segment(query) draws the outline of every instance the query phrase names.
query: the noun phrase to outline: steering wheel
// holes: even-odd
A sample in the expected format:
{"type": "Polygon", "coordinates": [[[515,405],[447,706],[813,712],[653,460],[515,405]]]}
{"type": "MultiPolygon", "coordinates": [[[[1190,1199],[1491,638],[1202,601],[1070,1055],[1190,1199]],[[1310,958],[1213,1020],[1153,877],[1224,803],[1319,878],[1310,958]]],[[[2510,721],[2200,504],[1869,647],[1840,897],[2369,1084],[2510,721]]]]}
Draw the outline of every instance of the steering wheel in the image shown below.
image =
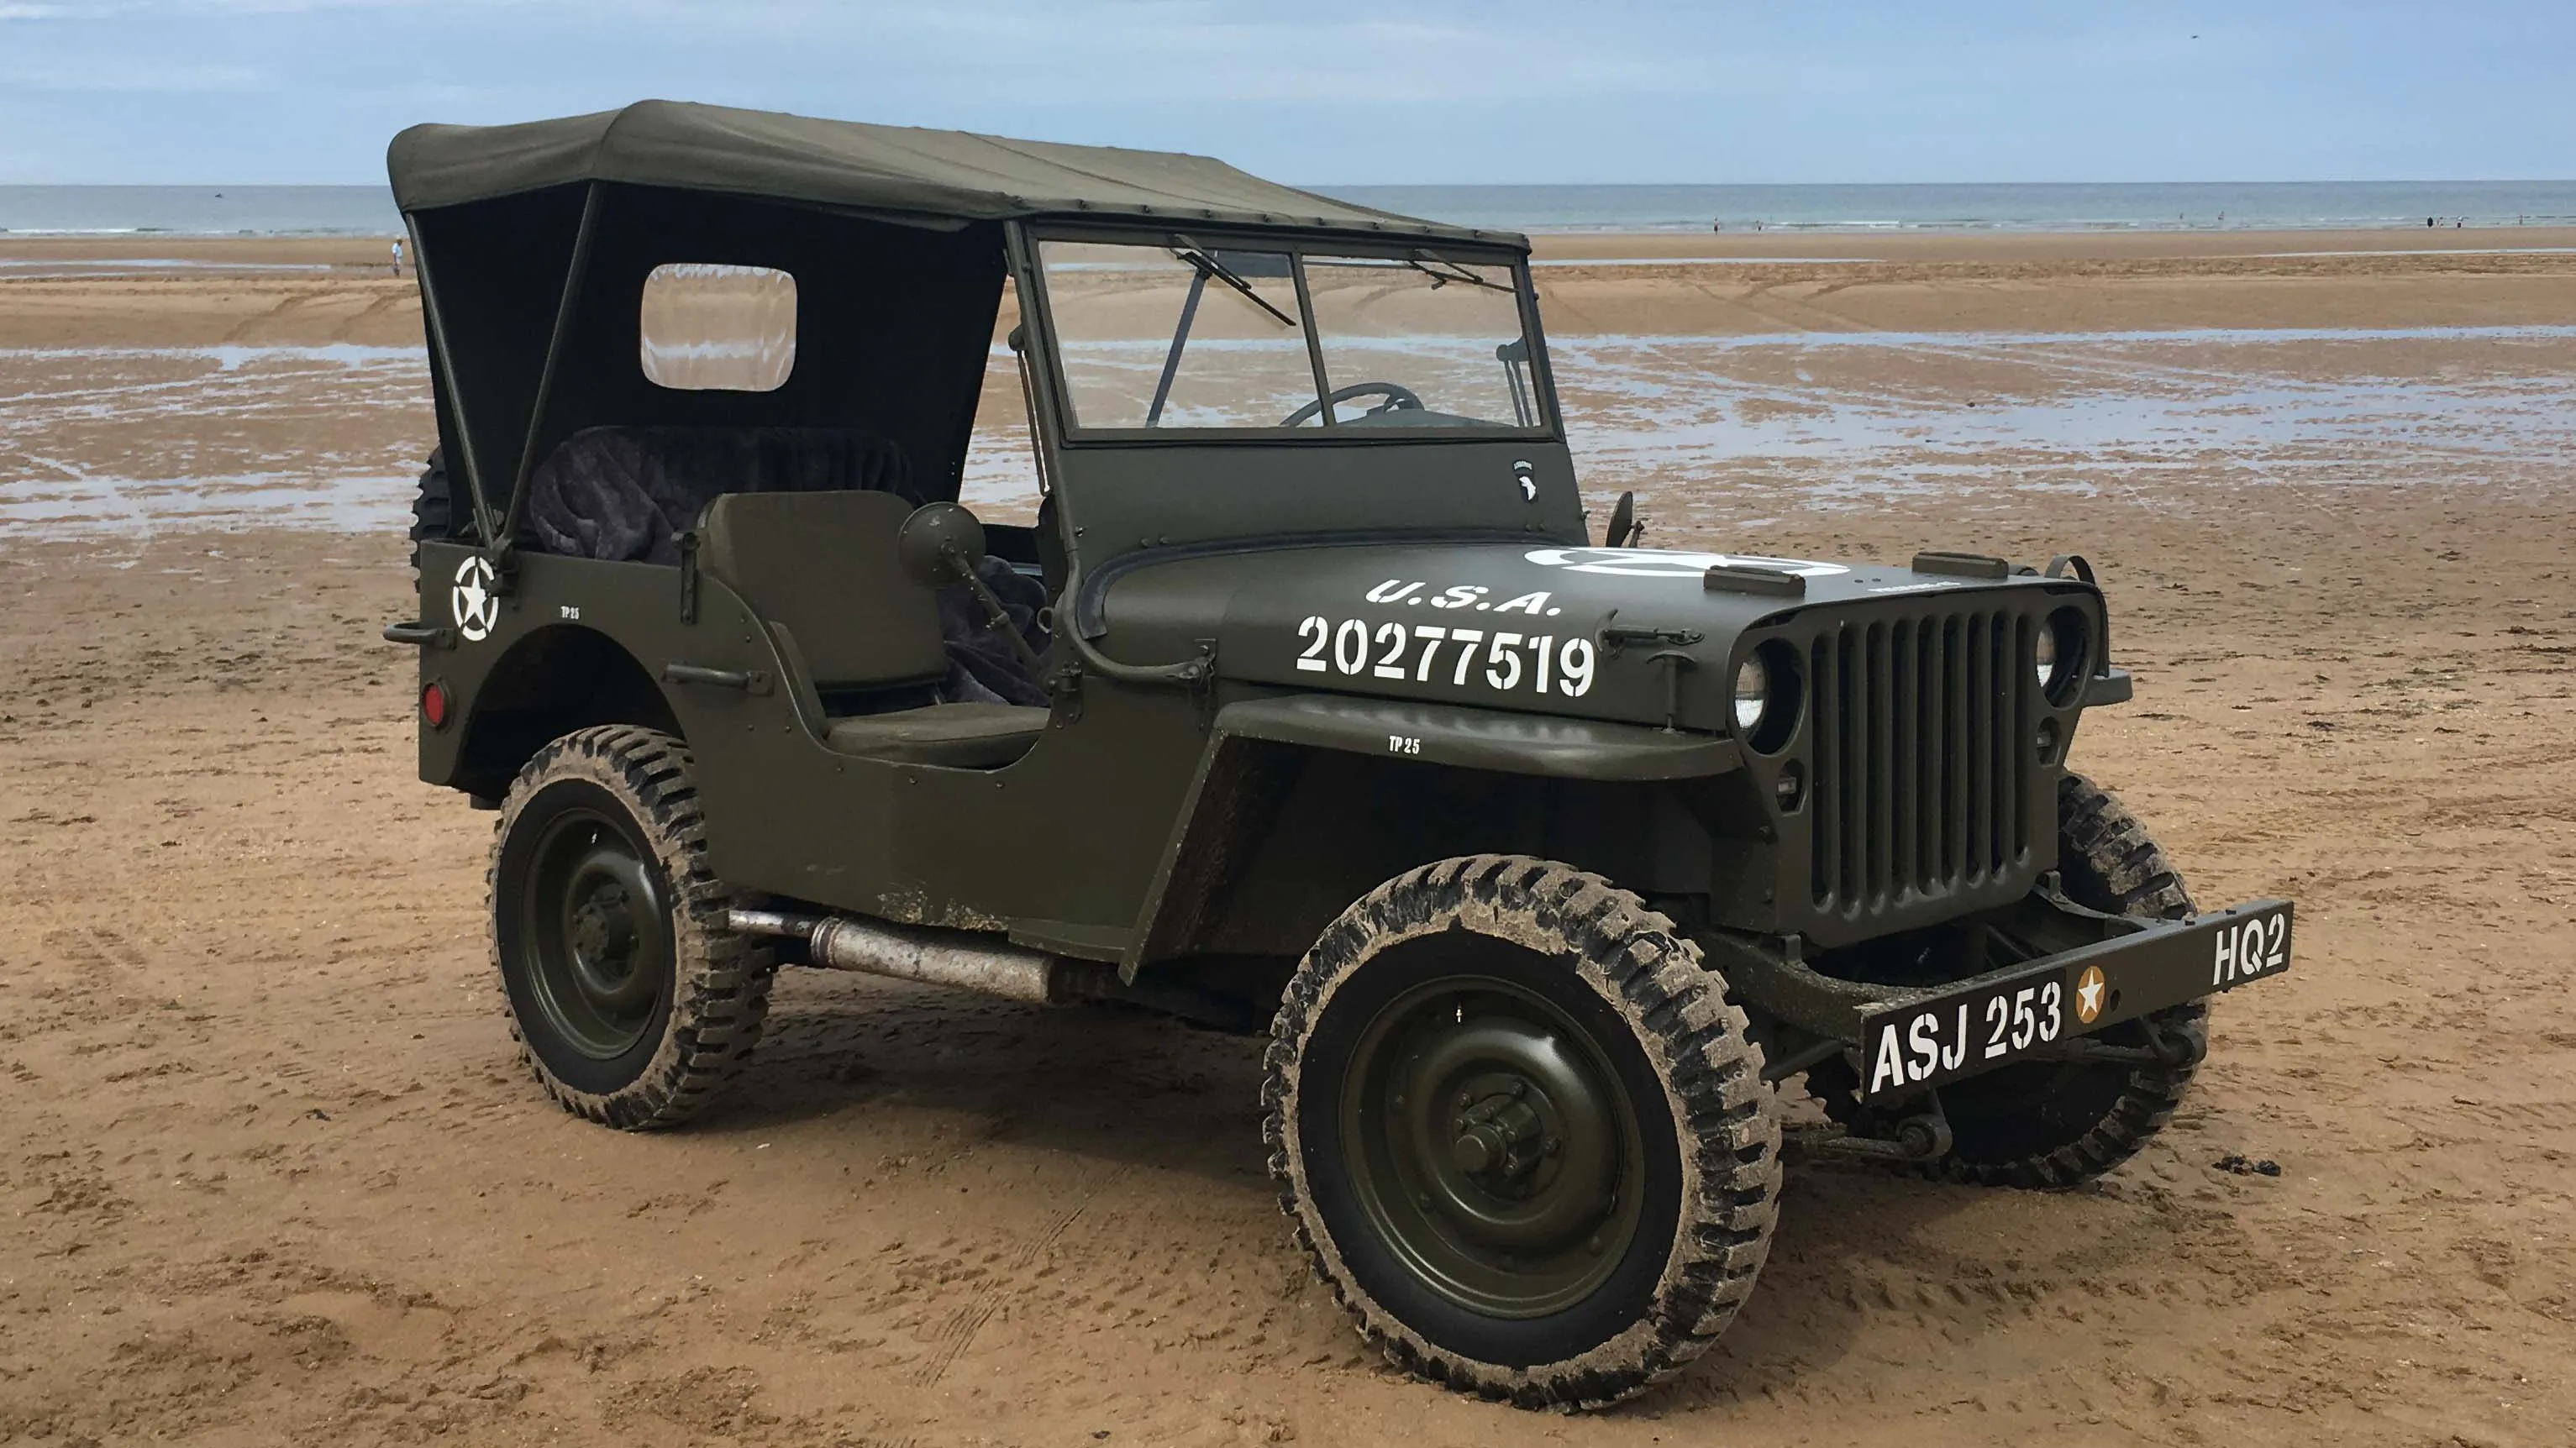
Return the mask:
{"type": "Polygon", "coordinates": [[[1308,403],[1291,413],[1280,425],[1284,427],[1294,427],[1317,415],[1323,407],[1364,396],[1383,396],[1386,400],[1381,406],[1370,409],[1368,415],[1407,410],[1422,411],[1427,409],[1418,395],[1403,385],[1390,382],[1371,381],[1351,384],[1336,389],[1318,401],[1308,403]]]}

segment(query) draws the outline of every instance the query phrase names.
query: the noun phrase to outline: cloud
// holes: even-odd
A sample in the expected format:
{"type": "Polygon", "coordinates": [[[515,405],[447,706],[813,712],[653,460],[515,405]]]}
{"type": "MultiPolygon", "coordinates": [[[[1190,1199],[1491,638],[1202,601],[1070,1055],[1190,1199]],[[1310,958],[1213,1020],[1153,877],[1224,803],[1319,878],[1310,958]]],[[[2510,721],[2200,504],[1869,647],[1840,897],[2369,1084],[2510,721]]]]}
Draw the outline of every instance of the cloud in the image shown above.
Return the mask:
{"type": "Polygon", "coordinates": [[[1212,153],[1267,173],[1322,182],[2054,179],[2239,175],[2567,174],[2576,167],[2576,103],[2554,68],[2576,42],[2576,8],[2463,6],[2429,29],[2409,6],[2302,0],[2186,22],[2154,9],[2054,7],[2027,0],[1846,0],[1837,6],[1716,6],[1695,0],[1414,0],[1404,7],[1276,7],[1226,0],[13,0],[0,0],[0,97],[15,148],[58,176],[372,181],[385,137],[414,120],[489,122],[568,114],[656,95],[840,117],[1212,153]],[[189,96],[252,97],[216,107],[189,96]]]}

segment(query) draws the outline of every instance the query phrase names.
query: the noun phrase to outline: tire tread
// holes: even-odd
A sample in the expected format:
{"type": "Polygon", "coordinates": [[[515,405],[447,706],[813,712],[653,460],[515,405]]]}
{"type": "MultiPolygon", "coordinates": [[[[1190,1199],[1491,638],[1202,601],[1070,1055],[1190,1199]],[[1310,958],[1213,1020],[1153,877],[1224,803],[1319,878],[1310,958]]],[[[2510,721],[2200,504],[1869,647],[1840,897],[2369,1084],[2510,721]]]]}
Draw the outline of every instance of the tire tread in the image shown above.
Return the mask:
{"type": "Polygon", "coordinates": [[[1463,1392],[1524,1407],[1598,1407],[1632,1395],[1675,1375],[1722,1333],[1754,1283],[1767,1253],[1780,1183],[1778,1112],[1742,1010],[1727,999],[1722,978],[1701,964],[1698,948],[1635,895],[1571,866],[1524,856],[1478,855],[1444,860],[1400,875],[1364,897],[1325,931],[1289,983],[1265,1053],[1264,1138],[1281,1205],[1310,1264],[1368,1341],[1400,1368],[1463,1392]],[[1647,1316],[1648,1332],[1627,1332],[1567,1363],[1515,1367],[1479,1361],[1429,1343],[1380,1305],[1319,1240],[1301,1157],[1290,1137],[1303,1043],[1331,986],[1364,964],[1393,936],[1447,913],[1453,922],[1517,912],[1602,972],[1606,1000],[1662,1063],[1691,1166],[1675,1254],[1647,1316]]]}
{"type": "Polygon", "coordinates": [[[500,844],[525,801],[548,784],[565,777],[587,779],[624,798],[649,839],[674,895],[675,992],[662,1045],[635,1081],[611,1093],[579,1090],[555,1076],[528,1043],[515,1011],[509,1013],[512,1037],[542,1088],[567,1111],[597,1123],[627,1130],[660,1130],[686,1122],[718,1097],[742,1070],[762,1034],[775,967],[770,953],[731,933],[725,917],[739,897],[710,870],[692,757],[685,743],[663,732],[635,725],[606,725],[574,731],[547,744],[519,771],[497,822],[487,884],[490,954],[496,984],[503,980],[497,923],[500,844]]]}

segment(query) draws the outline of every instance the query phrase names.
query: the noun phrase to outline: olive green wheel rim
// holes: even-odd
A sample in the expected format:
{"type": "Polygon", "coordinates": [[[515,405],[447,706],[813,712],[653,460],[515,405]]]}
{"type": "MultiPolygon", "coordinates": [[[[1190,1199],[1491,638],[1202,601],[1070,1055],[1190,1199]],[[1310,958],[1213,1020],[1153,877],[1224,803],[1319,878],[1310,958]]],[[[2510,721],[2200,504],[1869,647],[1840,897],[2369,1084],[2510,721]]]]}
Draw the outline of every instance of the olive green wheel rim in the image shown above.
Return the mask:
{"type": "Polygon", "coordinates": [[[548,1027],[583,1056],[606,1061],[628,1053],[644,1040],[671,985],[673,949],[668,911],[656,873],[616,823],[597,811],[575,808],[548,822],[531,855],[518,938],[521,972],[548,1027]]]}
{"type": "Polygon", "coordinates": [[[1472,1311],[1498,1318],[1534,1318],[1565,1310],[1586,1299],[1615,1271],[1637,1234],[1645,1151],[1635,1109],[1598,1042],[1563,1008],[1511,982],[1483,975],[1457,975],[1426,982],[1396,998],[1365,1028],[1346,1067],[1340,1110],[1345,1161],[1357,1201],[1372,1230],[1401,1264],[1435,1292],[1472,1311]]]}

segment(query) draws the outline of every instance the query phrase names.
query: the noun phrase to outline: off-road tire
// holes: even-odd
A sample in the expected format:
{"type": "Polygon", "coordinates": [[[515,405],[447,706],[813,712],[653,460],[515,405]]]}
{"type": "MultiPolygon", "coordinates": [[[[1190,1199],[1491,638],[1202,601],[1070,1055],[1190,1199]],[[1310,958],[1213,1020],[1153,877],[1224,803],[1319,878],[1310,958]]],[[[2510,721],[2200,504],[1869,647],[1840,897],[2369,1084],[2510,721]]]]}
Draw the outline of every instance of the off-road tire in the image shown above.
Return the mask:
{"type": "Polygon", "coordinates": [[[681,1124],[705,1107],[742,1068],[761,1034],[776,962],[770,952],[727,928],[727,911],[738,899],[708,868],[703,816],[690,750],[671,735],[629,724],[584,728],[546,744],[518,773],[501,808],[486,882],[491,960],[523,1058],[546,1091],[570,1113],[627,1131],[657,1129],[681,1124]],[[582,1060],[534,1003],[524,968],[513,969],[510,885],[505,882],[505,858],[533,813],[562,806],[549,798],[566,793],[613,802],[668,905],[669,973],[652,1016],[634,1049],[609,1062],[582,1060]]]}
{"type": "MultiPolygon", "coordinates": [[[[2149,1016],[2158,1035],[2190,1043],[2187,1061],[2171,1065],[2135,1066],[2031,1063],[2006,1067],[1941,1089],[1940,1099],[1955,1140],[1949,1153],[1913,1168],[1937,1179],[1980,1185],[2062,1190],[2096,1178],[2128,1159],[2167,1123],[2184,1098],[2207,1043],[2208,1005],[2197,1000],[2149,1016]]],[[[2082,775],[2069,772],[2059,789],[2059,865],[2064,891],[2075,902],[2110,914],[2174,920],[2195,910],[2181,878],[2141,822],[2109,792],[2082,775]]],[[[1812,1077],[1834,1119],[1860,1130],[1872,1124],[1853,1102],[1849,1068],[1839,1061],[1812,1077]]],[[[2145,1028],[2129,1022],[2098,1034],[2107,1044],[2150,1045],[2145,1028]]]]}
{"type": "MultiPolygon", "coordinates": [[[[1780,1184],[1778,1109],[1744,1016],[1697,948],[1636,896],[1566,865],[1526,857],[1485,855],[1446,860],[1396,877],[1364,896],[1323,932],[1294,975],[1273,1025],[1263,1095],[1270,1169],[1301,1246],[1364,1336],[1404,1370],[1455,1389],[1528,1408],[1604,1406],[1673,1376],[1721,1334],[1751,1290],[1767,1254],[1780,1184]],[[1606,1282],[1555,1317],[1518,1322],[1425,1302],[1431,1294],[1357,1223],[1319,1204],[1319,1172],[1329,1194],[1337,1153],[1307,1139],[1332,1133],[1347,1060],[1315,1059],[1315,1040],[1345,999],[1344,1015],[1370,1010],[1370,973],[1408,970],[1401,946],[1449,949],[1463,931],[1522,949],[1502,952],[1571,984],[1555,985],[1617,1031],[1621,1081],[1646,1083],[1628,1095],[1655,1165],[1645,1172],[1643,1219],[1606,1282]],[[1559,1320],[1595,1337],[1536,1361],[1525,1350],[1559,1320]],[[1670,1173],[1670,1191],[1656,1191],[1657,1173],[1670,1173]]],[[[1351,1034],[1346,1020],[1327,1033],[1351,1034]]]]}
{"type": "MultiPolygon", "coordinates": [[[[408,534],[413,543],[450,541],[453,537],[454,505],[451,485],[443,460],[443,449],[432,449],[411,503],[412,521],[408,534]]],[[[417,547],[412,559],[417,569],[417,547]]]]}

